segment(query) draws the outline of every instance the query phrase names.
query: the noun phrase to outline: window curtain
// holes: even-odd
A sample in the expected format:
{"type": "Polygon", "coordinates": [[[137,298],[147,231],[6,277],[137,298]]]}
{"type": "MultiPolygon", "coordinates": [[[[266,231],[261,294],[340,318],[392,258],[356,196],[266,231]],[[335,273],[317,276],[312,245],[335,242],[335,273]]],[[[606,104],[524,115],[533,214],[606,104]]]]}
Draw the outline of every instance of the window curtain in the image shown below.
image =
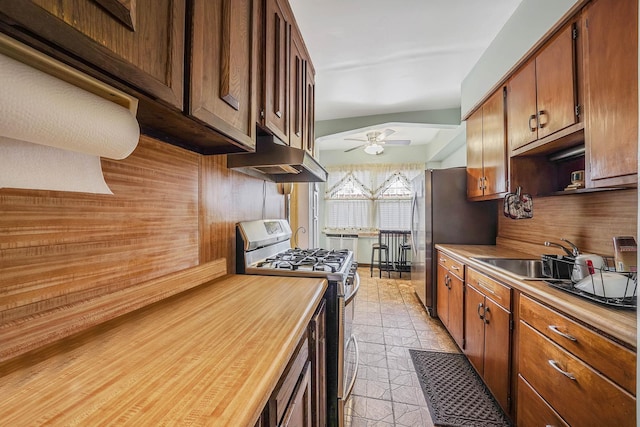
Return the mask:
{"type": "Polygon", "coordinates": [[[379,229],[408,230],[410,225],[411,193],[399,195],[396,190],[390,195],[384,193],[394,182],[398,188],[398,179],[402,187],[409,184],[411,180],[424,171],[424,163],[415,163],[411,164],[386,164],[344,165],[327,167],[328,176],[325,194],[325,233],[377,233],[379,229]]]}

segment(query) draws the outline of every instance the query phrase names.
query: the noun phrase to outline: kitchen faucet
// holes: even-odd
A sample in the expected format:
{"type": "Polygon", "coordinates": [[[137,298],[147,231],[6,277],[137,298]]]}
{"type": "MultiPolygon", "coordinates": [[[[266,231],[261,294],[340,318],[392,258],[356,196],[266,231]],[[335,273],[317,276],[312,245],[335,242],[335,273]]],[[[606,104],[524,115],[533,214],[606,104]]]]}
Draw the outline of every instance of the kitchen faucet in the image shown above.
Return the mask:
{"type": "Polygon", "coordinates": [[[564,238],[561,238],[560,240],[565,242],[571,246],[572,250],[572,254],[575,258],[576,257],[580,254],[580,252],[577,246],[568,240],[564,238]]]}
{"type": "Polygon", "coordinates": [[[572,243],[567,241],[566,239],[562,238],[561,240],[566,242],[570,244],[574,250],[573,251],[573,252],[564,246],[560,244],[554,242],[546,241],[544,243],[545,246],[552,247],[556,247],[562,249],[567,255],[568,256],[573,257],[577,256],[578,252],[578,248],[572,243]]]}

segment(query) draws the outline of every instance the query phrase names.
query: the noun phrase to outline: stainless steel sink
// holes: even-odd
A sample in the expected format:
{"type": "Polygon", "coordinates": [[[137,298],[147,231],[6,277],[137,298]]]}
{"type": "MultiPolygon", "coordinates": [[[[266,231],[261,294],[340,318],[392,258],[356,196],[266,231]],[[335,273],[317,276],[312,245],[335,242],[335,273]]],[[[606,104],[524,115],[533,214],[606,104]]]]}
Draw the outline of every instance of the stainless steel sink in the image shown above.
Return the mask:
{"type": "Polygon", "coordinates": [[[472,257],[475,260],[497,268],[517,277],[526,280],[549,280],[549,278],[543,274],[543,264],[541,259],[527,259],[505,258],[494,258],[472,257]]]}

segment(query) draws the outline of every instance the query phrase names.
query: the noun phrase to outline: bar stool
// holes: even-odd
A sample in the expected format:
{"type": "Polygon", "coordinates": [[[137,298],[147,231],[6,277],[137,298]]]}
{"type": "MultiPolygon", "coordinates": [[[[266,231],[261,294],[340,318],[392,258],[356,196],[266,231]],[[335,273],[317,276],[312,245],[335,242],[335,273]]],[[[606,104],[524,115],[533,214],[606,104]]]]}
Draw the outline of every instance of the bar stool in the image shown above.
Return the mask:
{"type": "Polygon", "coordinates": [[[399,246],[399,259],[398,268],[401,279],[402,276],[402,272],[410,272],[410,266],[407,259],[407,254],[412,248],[411,243],[407,242],[403,243],[399,246]]]}
{"type": "Polygon", "coordinates": [[[382,268],[382,255],[384,252],[385,258],[385,267],[390,279],[389,256],[389,247],[387,244],[383,244],[379,234],[379,239],[378,243],[373,243],[371,252],[370,273],[370,277],[374,276],[373,275],[373,267],[375,263],[375,254],[377,250],[378,256],[377,260],[379,272],[379,278],[381,278],[382,268]]]}

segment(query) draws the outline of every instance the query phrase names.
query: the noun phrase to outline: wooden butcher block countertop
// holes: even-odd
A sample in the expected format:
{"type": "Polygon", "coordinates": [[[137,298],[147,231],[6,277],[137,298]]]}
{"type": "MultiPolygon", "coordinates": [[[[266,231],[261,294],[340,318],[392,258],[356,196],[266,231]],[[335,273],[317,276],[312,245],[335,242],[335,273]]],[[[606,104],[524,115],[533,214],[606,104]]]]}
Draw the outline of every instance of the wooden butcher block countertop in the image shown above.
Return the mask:
{"type": "Polygon", "coordinates": [[[0,424],[8,426],[45,425],[133,425],[137,426],[182,425],[253,426],[268,400],[304,332],[327,286],[324,279],[230,275],[102,324],[87,331],[4,363],[0,365],[0,424]]]}
{"type": "Polygon", "coordinates": [[[491,276],[518,290],[543,302],[589,325],[635,351],[637,347],[637,338],[636,311],[612,308],[590,301],[552,287],[542,281],[526,280],[521,280],[501,270],[476,261],[471,257],[530,258],[540,258],[533,255],[498,246],[486,245],[458,245],[440,244],[435,247],[440,250],[463,261],[466,265],[491,276]]]}

